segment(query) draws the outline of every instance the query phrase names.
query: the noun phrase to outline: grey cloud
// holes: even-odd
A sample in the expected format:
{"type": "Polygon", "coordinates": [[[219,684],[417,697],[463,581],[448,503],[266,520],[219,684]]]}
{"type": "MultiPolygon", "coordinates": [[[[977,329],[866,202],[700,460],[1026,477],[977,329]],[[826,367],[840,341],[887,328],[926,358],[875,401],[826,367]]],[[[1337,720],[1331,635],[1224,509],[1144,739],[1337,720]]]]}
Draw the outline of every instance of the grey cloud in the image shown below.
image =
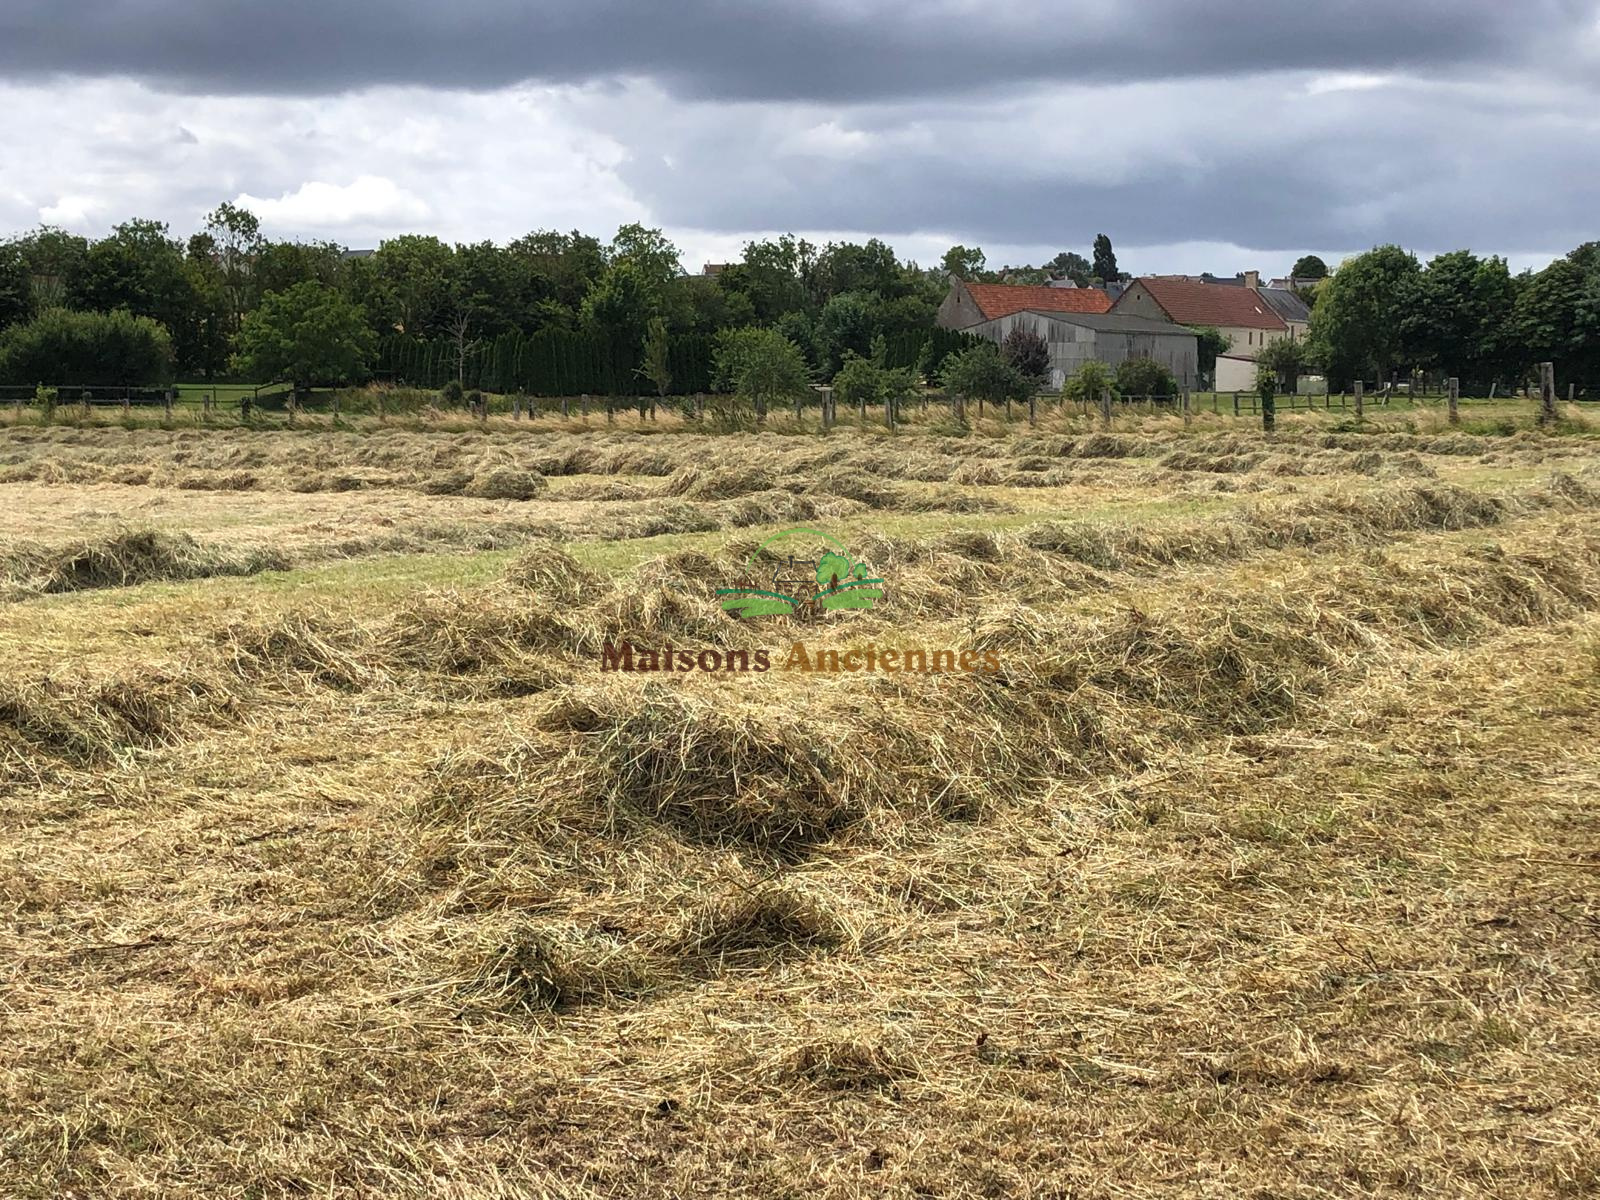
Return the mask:
{"type": "MultiPolygon", "coordinates": [[[[1099,176],[1083,166],[1106,152],[1093,130],[1074,140],[1041,135],[1060,102],[1016,115],[1015,148],[985,146],[1007,129],[1005,119],[979,130],[940,127],[918,147],[896,146],[833,159],[772,149],[710,104],[662,129],[638,130],[638,144],[652,147],[621,167],[622,178],[662,222],[723,232],[787,227],[911,233],[958,230],[965,239],[1003,243],[1077,245],[1102,230],[1135,245],[1214,240],[1268,250],[1397,242],[1422,247],[1469,246],[1486,253],[1538,252],[1600,237],[1600,146],[1588,135],[1582,96],[1565,98],[1566,110],[1538,107],[1509,80],[1496,77],[1464,97],[1451,89],[1405,86],[1305,100],[1291,113],[1275,89],[1304,96],[1304,81],[1258,80],[1224,106],[1223,93],[1246,84],[1196,82],[1150,99],[1149,109],[1186,108],[1203,114],[1194,124],[1140,121],[1137,101],[1117,96],[1100,102],[1127,113],[1116,139],[1138,139],[1131,166],[1099,176]]],[[[892,133],[880,109],[845,115],[854,127],[892,133]]],[[[926,114],[897,105],[893,121],[904,128],[928,123],[926,114]]]]}
{"type": "Polygon", "coordinates": [[[719,99],[832,100],[944,95],[1032,83],[1207,77],[1266,70],[1378,70],[1458,67],[1531,58],[1542,46],[1568,47],[1592,33],[1600,6],[1593,0],[1325,0],[1317,4],[1242,0],[1018,0],[998,6],[969,0],[932,0],[912,10],[899,0],[814,0],[807,4],[742,0],[429,0],[88,0],[8,0],[0,12],[0,75],[130,76],[157,86],[216,94],[325,94],[383,83],[486,90],[525,80],[566,83],[633,77],[651,78],[676,95],[719,99]]]}

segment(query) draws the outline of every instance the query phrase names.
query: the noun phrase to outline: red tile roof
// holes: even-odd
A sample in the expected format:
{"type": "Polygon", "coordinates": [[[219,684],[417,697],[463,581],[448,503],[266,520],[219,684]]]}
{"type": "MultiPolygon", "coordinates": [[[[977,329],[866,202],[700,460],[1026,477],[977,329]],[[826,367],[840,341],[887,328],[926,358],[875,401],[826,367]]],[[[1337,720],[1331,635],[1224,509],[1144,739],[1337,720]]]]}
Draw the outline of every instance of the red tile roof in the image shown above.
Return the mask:
{"type": "Polygon", "coordinates": [[[1285,330],[1287,325],[1260,296],[1247,287],[1168,278],[1148,277],[1137,280],[1166,312],[1172,321],[1184,325],[1285,330]]]}
{"type": "Polygon", "coordinates": [[[1084,288],[1056,288],[1044,286],[1022,286],[972,283],[966,285],[976,305],[988,321],[1026,310],[1034,310],[1081,313],[1105,313],[1111,309],[1111,300],[1103,290],[1084,288]]]}

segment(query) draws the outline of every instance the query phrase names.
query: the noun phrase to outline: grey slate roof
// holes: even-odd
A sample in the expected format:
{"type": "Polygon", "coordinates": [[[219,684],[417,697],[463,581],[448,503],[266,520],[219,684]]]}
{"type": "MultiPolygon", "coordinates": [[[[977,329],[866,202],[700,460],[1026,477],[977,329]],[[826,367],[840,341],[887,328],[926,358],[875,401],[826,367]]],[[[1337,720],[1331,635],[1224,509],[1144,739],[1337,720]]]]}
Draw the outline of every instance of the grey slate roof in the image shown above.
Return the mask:
{"type": "Polygon", "coordinates": [[[1050,311],[1030,309],[1025,311],[1053,320],[1107,332],[1140,333],[1195,336],[1192,329],[1173,323],[1117,312],[1096,314],[1050,311]]]}
{"type": "Polygon", "coordinates": [[[1293,291],[1262,287],[1257,294],[1284,322],[1309,322],[1310,308],[1303,299],[1293,291]]]}

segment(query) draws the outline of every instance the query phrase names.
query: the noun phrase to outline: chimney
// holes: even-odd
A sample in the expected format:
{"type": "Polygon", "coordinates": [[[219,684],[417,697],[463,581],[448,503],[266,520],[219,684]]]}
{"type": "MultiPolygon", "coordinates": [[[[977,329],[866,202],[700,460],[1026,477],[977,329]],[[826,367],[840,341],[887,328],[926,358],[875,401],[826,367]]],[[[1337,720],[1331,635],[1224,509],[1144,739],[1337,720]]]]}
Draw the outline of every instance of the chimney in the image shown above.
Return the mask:
{"type": "Polygon", "coordinates": [[[1243,273],[1244,286],[1253,291],[1260,291],[1260,274],[1258,270],[1248,270],[1243,273]]]}

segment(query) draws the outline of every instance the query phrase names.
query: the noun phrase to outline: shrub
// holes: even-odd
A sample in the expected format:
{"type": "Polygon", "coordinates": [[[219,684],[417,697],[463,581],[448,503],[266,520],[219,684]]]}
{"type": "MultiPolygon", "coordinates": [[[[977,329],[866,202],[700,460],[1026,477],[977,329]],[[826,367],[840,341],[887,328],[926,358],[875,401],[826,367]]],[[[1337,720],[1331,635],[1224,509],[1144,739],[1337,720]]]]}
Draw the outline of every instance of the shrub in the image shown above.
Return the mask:
{"type": "Polygon", "coordinates": [[[0,335],[0,383],[24,385],[51,384],[136,386],[168,384],[173,374],[173,350],[167,330],[155,321],[120,310],[108,314],[51,309],[23,325],[13,326],[0,335]]]}
{"type": "Polygon", "coordinates": [[[943,377],[946,388],[970,400],[981,402],[1001,403],[1011,399],[1025,401],[1033,389],[1033,384],[1020,370],[1005,361],[992,343],[984,343],[954,355],[945,362],[943,377]]]}
{"type": "Polygon", "coordinates": [[[1168,368],[1148,358],[1132,358],[1126,360],[1118,366],[1115,378],[1116,388],[1122,395],[1171,397],[1178,393],[1177,379],[1168,368]]]}
{"type": "Polygon", "coordinates": [[[1115,397],[1118,393],[1115,380],[1107,365],[1096,360],[1089,360],[1082,364],[1074,375],[1063,383],[1061,394],[1065,400],[1096,405],[1108,390],[1115,397]]]}
{"type": "Polygon", "coordinates": [[[788,338],[773,330],[749,328],[725,331],[718,335],[714,356],[716,385],[734,394],[737,399],[750,403],[758,414],[810,393],[809,369],[798,347],[788,338]]]}
{"type": "Polygon", "coordinates": [[[454,405],[459,405],[463,403],[465,396],[465,390],[460,380],[452,379],[447,381],[441,389],[441,399],[447,403],[454,405]]]}
{"type": "Polygon", "coordinates": [[[1002,355],[1008,363],[1036,385],[1044,381],[1050,374],[1048,342],[1033,330],[1018,327],[1013,329],[1005,338],[1002,344],[1002,355]]]}

